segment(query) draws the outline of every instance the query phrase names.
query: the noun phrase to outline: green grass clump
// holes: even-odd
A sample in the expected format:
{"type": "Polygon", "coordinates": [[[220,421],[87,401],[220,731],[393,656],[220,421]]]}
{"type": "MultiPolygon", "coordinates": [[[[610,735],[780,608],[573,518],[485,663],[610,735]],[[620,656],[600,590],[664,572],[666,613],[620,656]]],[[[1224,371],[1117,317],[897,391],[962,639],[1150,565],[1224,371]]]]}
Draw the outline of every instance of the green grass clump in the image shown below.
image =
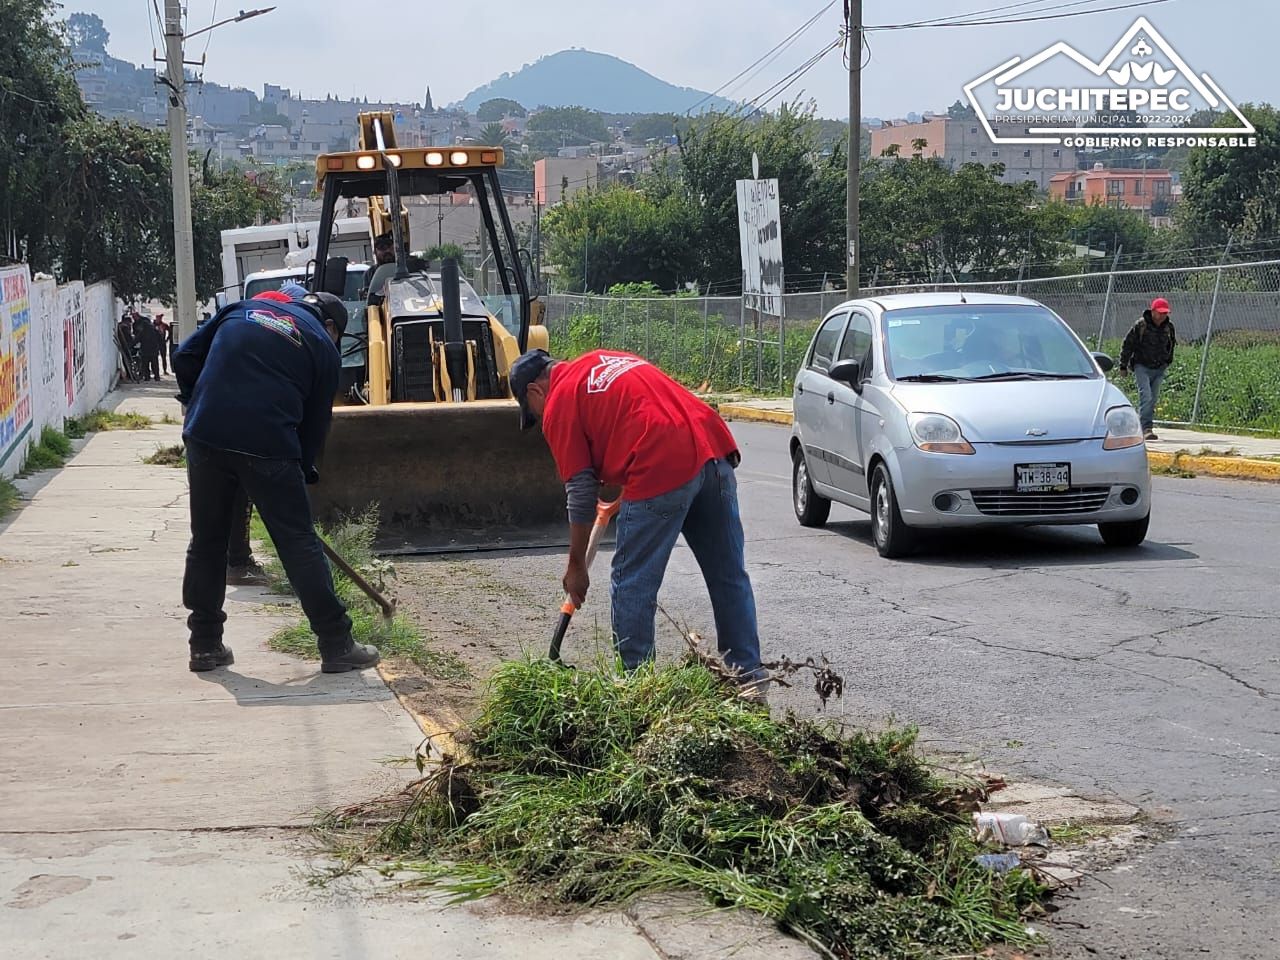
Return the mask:
{"type": "MultiPolygon", "coordinates": [[[[427,639],[410,619],[398,614],[388,622],[374,603],[335,566],[332,570],[336,593],[347,606],[353,626],[353,637],[356,642],[376,645],[384,657],[396,657],[408,660],[429,675],[440,679],[454,681],[466,679],[469,674],[464,664],[453,654],[431,648],[427,639]]],[[[363,515],[349,518],[330,527],[318,526],[319,533],[328,544],[381,593],[386,594],[387,580],[395,575],[392,565],[374,555],[373,548],[378,522],[376,508],[363,515]]],[[[278,631],[268,642],[272,649],[310,659],[319,658],[315,636],[305,621],[278,631]]],[[[255,511],[251,526],[251,537],[265,543],[272,557],[265,568],[275,592],[286,595],[292,592],[277,553],[264,524],[255,511]]]]}
{"type": "Polygon", "coordinates": [[[27,451],[22,473],[27,474],[43,470],[59,468],[64,465],[72,453],[72,447],[69,439],[62,432],[47,426],[42,429],[39,442],[27,451]]]}
{"type": "Polygon", "coordinates": [[[19,491],[9,478],[0,475],[0,519],[4,518],[15,509],[20,498],[19,491]]]}
{"type": "Polygon", "coordinates": [[[180,468],[185,468],[186,464],[185,457],[185,447],[181,444],[161,445],[151,454],[143,458],[143,462],[150,465],[156,465],[180,468]]]}
{"type": "Polygon", "coordinates": [[[834,957],[901,960],[975,952],[992,942],[1029,943],[1024,917],[1036,908],[1044,891],[1021,869],[1001,876],[977,865],[970,815],[982,793],[975,783],[944,778],[918,756],[913,728],[844,734],[792,715],[778,720],[743,701],[725,679],[693,660],[618,677],[608,668],[568,670],[544,660],[528,659],[503,665],[490,680],[476,721],[460,736],[468,757],[447,760],[382,813],[384,825],[368,849],[467,899],[501,891],[521,897],[588,904],[615,903],[655,892],[681,889],[702,892],[717,906],[750,908],[834,957]]]}
{"type": "Polygon", "coordinates": [[[77,440],[92,432],[116,430],[143,430],[152,428],[153,423],[147,416],[135,412],[121,413],[96,409],[82,416],[66,419],[64,429],[67,436],[77,440]]]}

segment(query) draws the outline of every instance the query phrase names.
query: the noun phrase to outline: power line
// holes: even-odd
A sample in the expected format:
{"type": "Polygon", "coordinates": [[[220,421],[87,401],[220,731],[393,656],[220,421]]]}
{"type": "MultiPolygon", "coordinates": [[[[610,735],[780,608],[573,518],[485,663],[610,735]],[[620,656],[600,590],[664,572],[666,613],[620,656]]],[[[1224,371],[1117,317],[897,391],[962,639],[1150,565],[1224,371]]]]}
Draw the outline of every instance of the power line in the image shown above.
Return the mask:
{"type": "Polygon", "coordinates": [[[791,34],[710,94],[708,94],[684,111],[684,115],[688,115],[697,108],[719,94],[737,81],[767,58],[789,45],[796,38],[805,31],[835,4],[836,0],[832,0],[807,20],[791,34]]]}
{"type": "MultiPolygon", "coordinates": [[[[878,30],[901,30],[940,27],[962,27],[978,25],[992,25],[1056,20],[1107,12],[1152,6],[1169,2],[1171,0],[1139,0],[1135,2],[1066,13],[1048,14],[1037,16],[1017,17],[1001,19],[979,19],[946,21],[929,23],[909,23],[867,25],[862,28],[867,31],[878,30]]],[[[1064,7],[1077,5],[1064,3],[1064,7]]]]}
{"type": "Polygon", "coordinates": [[[1098,2],[1098,0],[1074,0],[1074,2],[1049,6],[1055,0],[1018,0],[1016,2],[960,14],[955,14],[914,21],[901,25],[901,28],[927,26],[949,21],[966,20],[987,14],[1005,12],[1012,10],[1021,10],[1028,14],[1048,12],[1052,10],[1098,2]]]}

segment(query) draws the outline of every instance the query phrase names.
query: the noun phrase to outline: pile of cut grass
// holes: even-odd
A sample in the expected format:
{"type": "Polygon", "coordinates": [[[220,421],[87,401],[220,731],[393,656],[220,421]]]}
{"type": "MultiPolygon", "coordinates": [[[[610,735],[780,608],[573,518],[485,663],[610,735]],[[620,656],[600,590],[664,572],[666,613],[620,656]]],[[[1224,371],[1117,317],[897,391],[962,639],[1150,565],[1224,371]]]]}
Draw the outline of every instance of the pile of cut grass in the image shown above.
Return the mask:
{"type": "Polygon", "coordinates": [[[135,412],[119,413],[98,408],[82,416],[65,419],[64,429],[67,436],[74,439],[80,439],[92,432],[119,430],[144,430],[152,428],[153,422],[145,415],[135,412]]]}
{"type": "MultiPolygon", "coordinates": [[[[449,652],[435,649],[412,620],[398,613],[392,620],[385,619],[376,605],[337,568],[332,567],[336,593],[347,606],[356,642],[376,645],[384,657],[403,658],[436,679],[455,681],[467,679],[470,675],[462,661],[449,652]]],[[[321,537],[349,564],[385,596],[388,580],[394,577],[394,566],[374,555],[373,546],[378,524],[376,507],[362,515],[346,518],[331,526],[316,525],[321,537]]],[[[318,659],[316,638],[305,620],[276,632],[268,643],[272,649],[309,659],[318,659]]],[[[262,541],[272,556],[265,567],[274,592],[288,596],[292,591],[277,552],[264,525],[255,511],[251,533],[254,539],[262,541]]]]}
{"type": "Polygon", "coordinates": [[[752,909],[832,957],[902,960],[976,952],[995,942],[1025,944],[1034,939],[1025,918],[1037,910],[1044,890],[1022,869],[1000,875],[976,864],[971,814],[985,794],[979,783],[944,778],[916,753],[914,728],[842,735],[831,727],[789,715],[779,720],[742,700],[735,688],[694,659],[621,677],[606,668],[570,671],[543,659],[503,664],[489,682],[478,718],[461,737],[467,757],[449,757],[399,797],[341,813],[327,825],[336,831],[377,828],[361,855],[383,857],[466,900],[499,892],[525,898],[588,904],[616,903],[662,890],[699,890],[716,905],[752,909]]]}

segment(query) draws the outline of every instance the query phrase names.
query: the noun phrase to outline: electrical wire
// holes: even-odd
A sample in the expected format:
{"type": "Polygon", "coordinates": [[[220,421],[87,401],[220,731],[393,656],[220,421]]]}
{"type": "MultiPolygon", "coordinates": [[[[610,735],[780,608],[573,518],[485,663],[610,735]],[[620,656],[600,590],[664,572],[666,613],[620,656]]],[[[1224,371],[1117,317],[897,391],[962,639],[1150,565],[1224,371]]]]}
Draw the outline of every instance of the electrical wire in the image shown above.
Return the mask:
{"type": "Polygon", "coordinates": [[[767,58],[784,48],[805,31],[833,6],[837,0],[832,0],[802,24],[798,28],[772,48],[710,94],[706,95],[683,112],[687,117],[691,112],[718,95],[732,85],[767,58]]]}
{"type": "MultiPolygon", "coordinates": [[[[962,27],[978,25],[992,25],[1056,20],[1107,12],[1152,6],[1169,2],[1172,0],[1138,0],[1135,2],[1072,12],[999,19],[984,19],[958,20],[929,23],[908,23],[864,25],[863,31],[925,29],[939,27],[962,27]]],[[[1064,4],[1069,7],[1075,4],[1064,4]]]]}
{"type": "Polygon", "coordinates": [[[1056,0],[1020,0],[1016,2],[959,14],[954,14],[909,22],[902,27],[911,27],[927,26],[948,21],[968,20],[988,14],[1019,10],[1027,14],[1040,13],[1098,2],[1098,0],[1076,0],[1072,2],[1046,6],[1046,4],[1055,4],[1056,0]]]}
{"type": "MultiPolygon", "coordinates": [[[[209,29],[204,50],[202,53],[202,62],[207,55],[213,34],[213,30],[209,29]]],[[[213,5],[210,20],[210,29],[216,21],[218,5],[218,0],[213,0],[213,5]]]]}

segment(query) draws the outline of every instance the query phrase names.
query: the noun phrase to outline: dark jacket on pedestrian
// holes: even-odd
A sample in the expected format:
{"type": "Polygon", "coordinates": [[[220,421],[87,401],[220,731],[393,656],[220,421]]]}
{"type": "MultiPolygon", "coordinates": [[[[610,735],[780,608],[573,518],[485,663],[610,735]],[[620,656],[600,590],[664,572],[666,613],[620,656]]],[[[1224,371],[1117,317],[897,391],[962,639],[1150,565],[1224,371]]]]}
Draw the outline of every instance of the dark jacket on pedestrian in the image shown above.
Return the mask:
{"type": "Polygon", "coordinates": [[[1141,319],[1136,322],[1124,339],[1119,362],[1120,368],[1131,369],[1135,364],[1150,368],[1161,369],[1168,366],[1172,361],[1176,344],[1176,335],[1173,323],[1168,319],[1161,325],[1154,324],[1150,310],[1145,310],[1141,319]]]}
{"type": "Polygon", "coordinates": [[[144,358],[155,357],[159,355],[160,349],[160,337],[151,320],[143,317],[139,317],[135,320],[133,330],[134,338],[137,343],[144,358]]]}
{"type": "Polygon", "coordinates": [[[183,436],[217,449],[272,459],[299,460],[305,471],[313,467],[329,427],[332,402],[338,386],[340,357],[319,316],[302,303],[249,300],[228,305],[181,344],[171,363],[179,386],[179,399],[187,405],[183,436]]]}

